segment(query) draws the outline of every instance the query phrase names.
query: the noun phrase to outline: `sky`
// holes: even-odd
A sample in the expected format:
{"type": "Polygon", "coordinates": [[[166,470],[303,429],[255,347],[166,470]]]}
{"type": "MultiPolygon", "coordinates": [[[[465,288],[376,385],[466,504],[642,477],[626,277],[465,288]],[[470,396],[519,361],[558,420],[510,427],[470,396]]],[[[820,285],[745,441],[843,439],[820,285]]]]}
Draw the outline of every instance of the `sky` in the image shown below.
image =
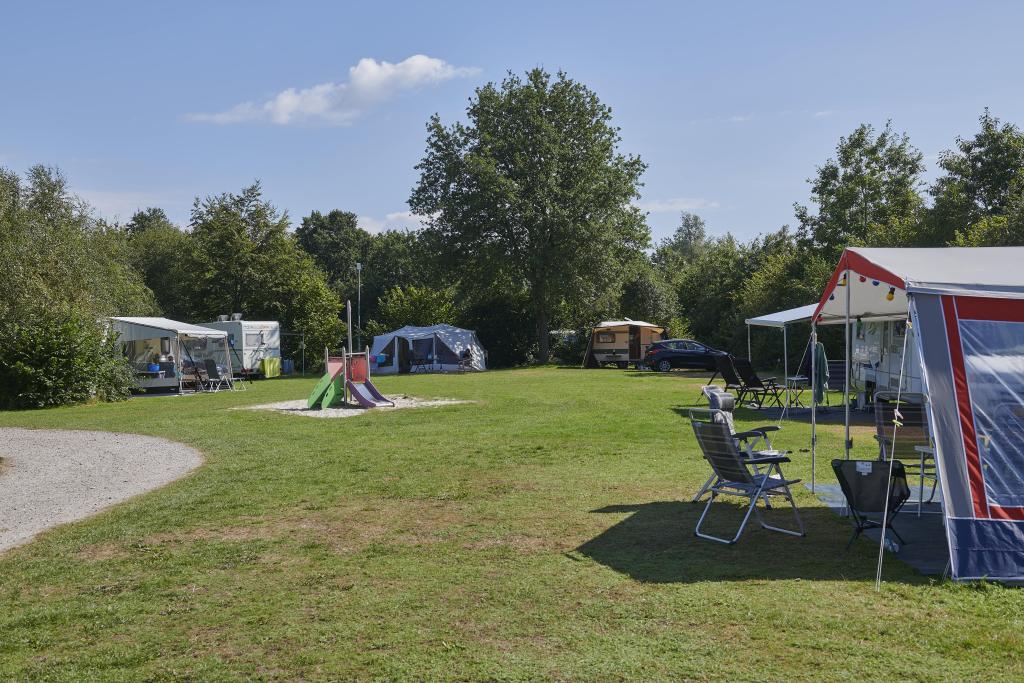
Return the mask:
{"type": "Polygon", "coordinates": [[[977,118],[985,107],[1004,120],[1024,125],[1024,93],[1019,76],[1024,60],[1024,2],[769,2],[699,3],[670,2],[362,3],[322,2],[97,2],[24,2],[5,5],[0,28],[0,165],[20,172],[39,162],[63,169],[72,188],[106,218],[127,221],[138,207],[159,206],[176,222],[186,226],[194,197],[236,191],[259,179],[269,200],[297,222],[312,210],[342,209],[356,213],[367,230],[417,226],[406,205],[424,149],[426,120],[435,112],[447,123],[461,119],[475,87],[536,67],[564,71],[596,92],[621,128],[621,152],[639,155],[648,165],[640,201],[656,241],[672,233],[683,209],[701,214],[713,234],[733,233],[744,240],[793,222],[793,202],[808,203],[808,179],[834,151],[837,140],[863,122],[882,127],[888,119],[923,153],[932,178],[939,153],[978,130],[977,118]]]}

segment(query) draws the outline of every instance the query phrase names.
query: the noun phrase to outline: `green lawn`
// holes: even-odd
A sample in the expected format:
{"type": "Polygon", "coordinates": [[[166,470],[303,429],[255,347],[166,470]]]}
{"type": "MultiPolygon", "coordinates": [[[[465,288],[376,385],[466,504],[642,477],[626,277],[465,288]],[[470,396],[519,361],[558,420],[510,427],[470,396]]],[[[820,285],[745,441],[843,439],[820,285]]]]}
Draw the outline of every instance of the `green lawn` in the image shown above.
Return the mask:
{"type": "MultiPolygon", "coordinates": [[[[325,421],[230,407],[305,397],[315,379],[277,380],[255,384],[249,392],[136,400],[119,404],[0,414],[0,425],[126,431],[167,437],[200,448],[208,460],[194,475],[80,523],[62,527],[0,557],[0,679],[268,679],[650,679],[814,680],[826,679],[1007,680],[1024,678],[1024,592],[1000,587],[936,583],[890,558],[880,594],[873,589],[877,546],[865,540],[843,553],[850,528],[798,487],[809,536],[796,539],[751,527],[738,546],[725,547],[692,536],[699,506],[686,502],[707,475],[688,424],[675,410],[695,403],[700,380],[688,375],[544,368],[465,375],[379,378],[383,392],[474,400],[470,403],[325,421]]],[[[819,478],[828,477],[827,461],[841,449],[841,426],[828,426],[820,434],[819,478]]],[[[776,444],[797,451],[809,444],[807,425],[787,423],[776,444]]],[[[809,478],[809,454],[796,452],[786,474],[809,478]]],[[[857,430],[857,450],[869,454],[871,437],[857,430]]],[[[738,506],[718,518],[738,522],[738,506]]]]}

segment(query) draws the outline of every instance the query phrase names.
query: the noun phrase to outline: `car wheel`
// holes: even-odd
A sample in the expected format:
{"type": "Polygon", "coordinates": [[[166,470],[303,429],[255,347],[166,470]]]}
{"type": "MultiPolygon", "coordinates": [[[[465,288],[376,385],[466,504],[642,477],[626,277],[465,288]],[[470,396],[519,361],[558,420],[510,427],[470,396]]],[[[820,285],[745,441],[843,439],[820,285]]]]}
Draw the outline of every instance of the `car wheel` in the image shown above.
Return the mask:
{"type": "Polygon", "coordinates": [[[670,372],[672,368],[671,363],[667,360],[663,360],[658,363],[658,370],[662,372],[670,372]]]}

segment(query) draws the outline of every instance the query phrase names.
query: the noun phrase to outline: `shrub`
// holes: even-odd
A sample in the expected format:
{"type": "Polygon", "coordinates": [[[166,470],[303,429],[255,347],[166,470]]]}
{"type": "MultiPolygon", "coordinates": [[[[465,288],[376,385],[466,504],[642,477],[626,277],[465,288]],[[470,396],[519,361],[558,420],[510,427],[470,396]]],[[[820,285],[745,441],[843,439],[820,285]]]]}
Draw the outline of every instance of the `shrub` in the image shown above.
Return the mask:
{"type": "Polygon", "coordinates": [[[9,318],[0,323],[0,409],[37,408],[80,402],[95,398],[108,401],[126,399],[134,381],[133,372],[116,348],[115,338],[107,334],[104,325],[73,309],[58,310],[39,308],[35,310],[21,310],[17,319],[9,318]]]}

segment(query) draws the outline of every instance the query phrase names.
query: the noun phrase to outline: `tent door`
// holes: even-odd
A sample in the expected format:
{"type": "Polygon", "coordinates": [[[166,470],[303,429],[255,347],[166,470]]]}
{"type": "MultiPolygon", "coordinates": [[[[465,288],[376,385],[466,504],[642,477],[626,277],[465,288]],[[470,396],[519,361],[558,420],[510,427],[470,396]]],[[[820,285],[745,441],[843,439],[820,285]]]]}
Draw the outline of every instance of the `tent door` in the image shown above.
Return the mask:
{"type": "Polygon", "coordinates": [[[640,332],[639,328],[635,326],[629,326],[629,360],[633,361],[641,359],[640,349],[641,345],[640,332]]]}
{"type": "Polygon", "coordinates": [[[411,361],[410,346],[407,339],[397,336],[394,340],[398,356],[398,363],[399,373],[409,373],[411,369],[411,361]]]}

